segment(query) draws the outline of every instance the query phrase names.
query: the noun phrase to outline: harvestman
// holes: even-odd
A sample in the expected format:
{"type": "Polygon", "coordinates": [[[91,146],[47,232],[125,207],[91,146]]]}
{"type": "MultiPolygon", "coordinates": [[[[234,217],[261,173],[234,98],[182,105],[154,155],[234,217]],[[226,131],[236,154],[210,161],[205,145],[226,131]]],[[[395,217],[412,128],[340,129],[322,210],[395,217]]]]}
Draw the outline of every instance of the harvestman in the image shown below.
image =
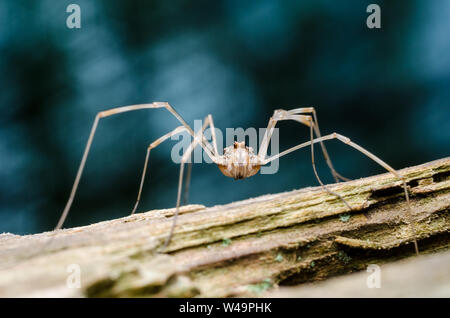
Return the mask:
{"type": "MultiPolygon", "coordinates": [[[[253,154],[253,148],[245,146],[245,142],[236,142],[232,145],[224,149],[224,154],[220,155],[218,151],[213,119],[211,115],[206,116],[202,127],[198,132],[194,132],[181,116],[166,102],[156,102],[149,104],[141,104],[115,108],[100,112],[96,115],[72,189],[67,203],[55,229],[61,229],[75,197],[76,192],[86,161],[98,124],[100,119],[121,113],[138,110],[164,108],[170,112],[182,125],[161,137],[148,146],[138,194],[137,199],[131,214],[135,213],[140,200],[148,163],[150,151],[169,138],[179,133],[186,131],[194,138],[181,159],[176,207],[172,225],[163,247],[164,250],[171,240],[179,211],[183,181],[184,167],[195,147],[199,144],[225,176],[240,179],[248,178],[256,174],[262,166],[289,153],[304,147],[311,146],[312,167],[316,178],[324,190],[340,198],[351,211],[351,208],[341,195],[328,189],[319,178],[315,165],[314,154],[314,143],[320,143],[326,162],[336,182],[348,180],[335,171],[323,141],[327,140],[336,139],[356,149],[380,165],[399,179],[402,183],[409,213],[409,221],[413,233],[415,252],[419,254],[415,230],[413,224],[412,215],[407,187],[405,180],[399,173],[386,163],[376,156],[344,136],[337,133],[321,136],[315,108],[311,107],[288,110],[275,110],[270,120],[257,154],[253,154]],[[267,149],[277,122],[285,120],[293,120],[310,127],[310,141],[297,145],[271,157],[267,157],[267,149]],[[204,137],[203,133],[209,126],[211,130],[212,144],[204,137]]],[[[186,183],[186,194],[189,185],[190,177],[190,170],[189,168],[186,183]]]]}

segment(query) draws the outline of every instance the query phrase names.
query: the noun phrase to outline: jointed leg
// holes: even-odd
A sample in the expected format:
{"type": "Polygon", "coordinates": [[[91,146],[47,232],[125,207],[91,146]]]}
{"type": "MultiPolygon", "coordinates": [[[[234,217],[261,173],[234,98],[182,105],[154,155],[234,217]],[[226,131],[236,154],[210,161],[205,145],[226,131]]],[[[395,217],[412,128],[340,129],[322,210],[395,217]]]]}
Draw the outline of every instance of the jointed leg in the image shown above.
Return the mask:
{"type": "MultiPolygon", "coordinates": [[[[276,110],[269,121],[269,125],[260,148],[260,155],[265,156],[268,144],[270,140],[277,121],[288,120],[293,120],[310,127],[310,140],[314,140],[314,130],[320,137],[320,131],[310,115],[302,115],[299,113],[311,113],[315,114],[314,108],[299,108],[287,111],[285,110],[276,110]]],[[[350,210],[351,208],[344,198],[340,195],[328,189],[321,180],[318,174],[315,162],[314,148],[312,143],[311,146],[311,161],[314,174],[317,180],[324,190],[331,194],[336,196],[341,199],[350,210]]],[[[323,141],[321,141],[322,149],[324,156],[336,182],[340,182],[327,153],[323,141]]]]}
{"type": "Polygon", "coordinates": [[[284,151],[265,160],[264,165],[272,161],[296,150],[309,146],[313,146],[314,143],[319,143],[326,140],[337,139],[342,142],[354,148],[362,153],[377,163],[390,172],[396,177],[401,180],[408,208],[408,213],[409,219],[408,221],[411,226],[411,230],[414,238],[414,245],[417,256],[419,253],[418,246],[416,238],[416,233],[414,225],[414,221],[412,216],[412,212],[406,182],[403,176],[402,176],[394,169],[386,163],[379,158],[362,147],[353,142],[348,138],[342,135],[335,133],[321,137],[317,138],[311,141],[300,144],[284,151]]]}
{"type": "MultiPolygon", "coordinates": [[[[178,120],[193,137],[195,132],[192,129],[184,120],[168,103],[164,102],[155,102],[150,104],[143,104],[127,106],[115,108],[100,112],[96,115],[83,155],[70,195],[62,214],[59,220],[55,229],[56,230],[61,228],[67,216],[71,206],[77,190],[90,148],[98,125],[100,119],[121,113],[144,109],[149,109],[164,108],[168,110],[171,114],[175,116],[178,120]]],[[[200,144],[208,154],[210,154],[210,150],[206,148],[205,143],[203,138],[200,144]]]]}
{"type": "MultiPolygon", "coordinates": [[[[213,131],[214,126],[213,125],[212,116],[208,115],[205,119],[201,130],[200,130],[195,134],[194,139],[184,154],[181,160],[180,166],[180,170],[178,186],[177,199],[176,208],[174,216],[172,225],[168,236],[163,246],[162,250],[165,250],[169,243],[173,235],[174,230],[179,212],[183,180],[184,166],[190,156],[192,152],[199,143],[201,143],[203,133],[209,125],[213,131]]],[[[210,155],[211,159],[215,162],[217,162],[217,155],[212,156],[210,155]]],[[[215,137],[213,137],[214,148],[217,149],[215,137]]]]}
{"type": "MultiPolygon", "coordinates": [[[[340,179],[344,181],[349,181],[351,180],[345,177],[344,177],[337,172],[334,168],[331,159],[323,142],[320,142],[320,143],[324,157],[329,167],[336,182],[340,179]]],[[[313,114],[314,124],[314,129],[317,137],[320,138],[321,136],[318,120],[318,115],[317,117],[316,111],[314,107],[311,107],[307,108],[298,108],[297,110],[301,113],[311,113],[313,114]]]]}
{"type": "Polygon", "coordinates": [[[189,193],[190,187],[190,181],[192,173],[192,167],[193,163],[192,162],[188,162],[188,166],[185,183],[185,189],[183,197],[183,206],[188,204],[189,193]]]}
{"type": "MultiPolygon", "coordinates": [[[[275,111],[269,122],[267,130],[260,148],[260,152],[259,154],[261,159],[265,159],[266,154],[268,145],[270,141],[273,131],[277,121],[286,120],[293,120],[310,127],[308,116],[300,115],[301,114],[313,114],[314,124],[313,129],[319,139],[321,136],[318,121],[315,109],[312,107],[308,107],[306,108],[299,108],[286,111],[281,109],[275,111]]],[[[329,155],[323,142],[320,142],[323,154],[327,164],[336,182],[339,182],[339,179],[346,181],[350,180],[340,175],[334,168],[329,155]]]]}
{"type": "MultiPolygon", "coordinates": [[[[205,120],[206,121],[207,121],[210,127],[212,139],[212,142],[215,156],[219,156],[218,150],[217,147],[217,141],[215,131],[214,121],[213,120],[212,115],[209,114],[205,120]]],[[[204,129],[203,130],[204,132],[204,129]]]]}
{"type": "Polygon", "coordinates": [[[183,126],[179,126],[172,131],[166,134],[150,144],[147,149],[147,151],[143,170],[139,189],[138,193],[137,200],[131,213],[131,215],[134,214],[137,208],[140,201],[142,191],[146,172],[147,169],[150,152],[150,151],[169,138],[173,136],[186,130],[187,129],[183,126]]]}
{"type": "MultiPolygon", "coordinates": [[[[314,173],[316,178],[323,189],[329,193],[340,198],[342,202],[346,205],[348,209],[352,210],[352,209],[345,199],[339,194],[329,189],[324,184],[321,180],[318,174],[315,163],[314,146],[314,141],[313,143],[314,137],[313,129],[314,125],[312,121],[311,121],[309,127],[310,125],[310,132],[311,152],[311,159],[313,170],[314,173]]],[[[320,143],[323,144],[323,142],[320,143]]],[[[324,149],[326,148],[321,148],[324,149]]]]}
{"type": "MultiPolygon", "coordinates": [[[[215,128],[212,116],[209,113],[206,120],[210,121],[209,122],[211,132],[213,149],[211,149],[211,151],[215,156],[219,156],[219,155],[217,147],[217,141],[215,132],[215,128]]],[[[192,171],[192,162],[189,162],[186,177],[185,185],[185,189],[183,199],[183,205],[186,205],[188,202],[189,192],[190,186],[190,182],[192,171]]],[[[206,146],[208,147],[211,145],[206,141],[206,146]]]]}

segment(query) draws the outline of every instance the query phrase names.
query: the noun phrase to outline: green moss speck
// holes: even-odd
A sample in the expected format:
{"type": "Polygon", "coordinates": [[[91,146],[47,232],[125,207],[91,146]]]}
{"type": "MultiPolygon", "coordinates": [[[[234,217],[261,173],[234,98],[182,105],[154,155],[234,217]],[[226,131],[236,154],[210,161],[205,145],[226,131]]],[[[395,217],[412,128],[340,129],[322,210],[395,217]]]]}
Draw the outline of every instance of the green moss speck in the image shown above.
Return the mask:
{"type": "Polygon", "coordinates": [[[313,261],[311,261],[310,266],[311,268],[315,267],[315,262],[313,261]]]}
{"type": "Polygon", "coordinates": [[[347,264],[351,261],[351,257],[347,255],[344,251],[339,251],[337,257],[339,260],[346,264],[347,264]]]}
{"type": "Polygon", "coordinates": [[[348,214],[343,214],[339,216],[340,221],[344,222],[348,222],[350,218],[350,215],[348,214]]]}
{"type": "Polygon", "coordinates": [[[273,286],[273,284],[270,278],[265,278],[261,283],[257,284],[248,285],[247,288],[250,292],[255,293],[260,293],[267,290],[268,289],[273,286]]]}
{"type": "Polygon", "coordinates": [[[232,240],[228,238],[224,238],[226,239],[223,239],[222,244],[223,246],[227,246],[231,245],[232,241],[232,240]]]}
{"type": "Polygon", "coordinates": [[[282,262],[284,258],[283,257],[281,253],[278,253],[278,254],[275,259],[277,262],[282,262]]]}

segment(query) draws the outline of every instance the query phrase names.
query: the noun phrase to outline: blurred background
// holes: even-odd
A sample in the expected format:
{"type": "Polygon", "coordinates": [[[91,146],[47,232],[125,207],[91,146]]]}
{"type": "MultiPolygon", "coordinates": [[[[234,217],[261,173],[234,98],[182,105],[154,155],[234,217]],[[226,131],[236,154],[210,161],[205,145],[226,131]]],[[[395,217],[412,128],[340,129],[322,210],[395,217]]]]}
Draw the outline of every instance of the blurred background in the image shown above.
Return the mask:
{"type": "MultiPolygon", "coordinates": [[[[229,127],[265,127],[274,109],[316,106],[323,135],[336,131],[350,138],[398,169],[448,156],[450,142],[450,1],[350,1],[293,1],[264,0],[194,1],[180,0],[166,1],[128,0],[119,1],[45,0],[25,1],[1,0],[0,5],[0,231],[24,234],[50,230],[55,226],[67,200],[96,113],[112,107],[155,101],[168,101],[190,124],[210,113],[214,116],[216,126],[224,131],[229,127]],[[368,29],[366,7],[373,2],[381,6],[381,29],[368,29]],[[81,29],[68,29],[66,8],[72,2],[81,7],[81,29]]],[[[148,144],[177,126],[177,120],[164,110],[144,110],[110,117],[100,122],[79,188],[65,227],[78,226],[129,215],[135,201],[148,144]]],[[[311,167],[309,149],[303,149],[281,158],[278,174],[257,176],[237,181],[223,176],[214,164],[194,164],[190,202],[208,205],[221,204],[251,197],[317,185],[311,167]]],[[[174,207],[179,166],[171,161],[170,152],[176,141],[168,141],[151,153],[149,170],[139,211],[174,207]]],[[[357,178],[384,172],[381,168],[356,151],[336,141],[329,141],[328,147],[336,169],[346,177],[357,178]]],[[[298,124],[283,122],[280,126],[280,151],[308,139],[309,129],[298,124]]],[[[319,173],[325,182],[334,182],[316,147],[319,173]]]]}

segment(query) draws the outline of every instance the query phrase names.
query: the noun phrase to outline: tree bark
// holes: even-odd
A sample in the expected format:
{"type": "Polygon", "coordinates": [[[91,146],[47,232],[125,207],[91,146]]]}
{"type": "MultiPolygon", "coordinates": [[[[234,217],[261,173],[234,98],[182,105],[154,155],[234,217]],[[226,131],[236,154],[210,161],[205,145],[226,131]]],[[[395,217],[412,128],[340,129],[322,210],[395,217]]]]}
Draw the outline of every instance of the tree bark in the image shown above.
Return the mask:
{"type": "MultiPolygon", "coordinates": [[[[115,297],[138,296],[163,297],[191,297],[262,296],[284,285],[295,285],[323,280],[329,277],[367,269],[368,264],[383,264],[416,255],[412,243],[414,236],[409,223],[410,217],[400,181],[389,173],[327,186],[341,195],[353,209],[348,209],[340,199],[316,187],[269,195],[209,208],[199,205],[182,206],[172,241],[163,254],[160,250],[172,224],[174,209],[156,210],[86,226],[26,236],[0,234],[0,297],[16,297],[49,296],[66,297],[115,297]]],[[[450,243],[449,227],[450,185],[450,157],[398,171],[407,181],[411,198],[413,223],[421,255],[449,250],[450,243]]]]}
{"type": "Polygon", "coordinates": [[[321,297],[344,298],[380,297],[384,298],[391,297],[416,297],[450,298],[450,251],[441,253],[437,253],[429,255],[422,255],[418,258],[412,258],[382,265],[374,264],[370,264],[366,270],[361,272],[349,275],[344,275],[320,282],[304,284],[300,286],[290,287],[282,287],[268,292],[264,295],[268,297],[297,298],[316,298],[321,297]]]}

